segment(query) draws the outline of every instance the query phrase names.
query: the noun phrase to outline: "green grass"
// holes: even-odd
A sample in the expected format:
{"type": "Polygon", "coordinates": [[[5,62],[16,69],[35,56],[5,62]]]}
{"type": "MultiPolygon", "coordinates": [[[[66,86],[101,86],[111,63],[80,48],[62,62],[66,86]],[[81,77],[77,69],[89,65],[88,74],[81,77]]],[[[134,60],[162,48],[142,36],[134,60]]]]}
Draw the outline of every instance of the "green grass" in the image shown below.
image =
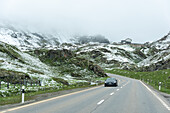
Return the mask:
{"type": "Polygon", "coordinates": [[[0,97],[0,107],[1,105],[12,104],[21,102],[21,96],[19,95],[15,96],[7,97],[0,97]]]}
{"type": "MultiPolygon", "coordinates": [[[[84,83],[85,84],[81,83],[83,84],[79,84],[69,85],[71,86],[64,85],[64,87],[62,89],[54,88],[53,87],[49,88],[42,89],[38,91],[34,92],[26,92],[25,95],[25,101],[32,100],[34,100],[36,97],[37,96],[41,94],[56,92],[64,90],[68,90],[78,88],[83,88],[97,86],[95,85],[86,84],[84,83]]],[[[21,101],[21,95],[14,96],[13,94],[13,96],[5,97],[0,97],[0,106],[10,104],[20,103],[21,101]]],[[[100,85],[104,83],[99,83],[101,84],[97,84],[100,85]]],[[[101,78],[98,79],[101,80],[101,78]]]]}
{"type": "Polygon", "coordinates": [[[108,78],[111,78],[109,77],[100,77],[96,78],[96,80],[100,81],[104,81],[108,78]]]}
{"type": "Polygon", "coordinates": [[[151,72],[139,72],[124,70],[116,69],[112,69],[114,70],[107,70],[104,72],[110,73],[117,74],[119,75],[128,77],[141,80],[147,83],[152,86],[156,89],[158,89],[159,85],[159,84],[157,83],[162,82],[162,86],[161,91],[166,93],[170,94],[170,69],[164,70],[155,71],[151,72]]]}

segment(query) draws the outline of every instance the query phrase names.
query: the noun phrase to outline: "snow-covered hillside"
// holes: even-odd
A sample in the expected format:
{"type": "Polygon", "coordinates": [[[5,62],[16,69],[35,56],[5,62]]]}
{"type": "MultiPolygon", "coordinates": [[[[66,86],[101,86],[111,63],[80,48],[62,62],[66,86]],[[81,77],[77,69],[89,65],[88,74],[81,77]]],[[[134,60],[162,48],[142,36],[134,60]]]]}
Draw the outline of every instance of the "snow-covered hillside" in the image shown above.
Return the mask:
{"type": "Polygon", "coordinates": [[[147,58],[142,61],[139,63],[138,64],[139,67],[146,67],[150,70],[152,71],[153,70],[166,69],[170,68],[170,32],[169,34],[160,39],[159,40],[147,45],[148,46],[146,46],[142,48],[141,47],[141,51],[145,54],[146,54],[147,58]]]}
{"type": "Polygon", "coordinates": [[[11,45],[17,46],[19,48],[23,50],[35,48],[38,48],[48,46],[53,46],[53,47],[58,45],[60,43],[58,38],[56,36],[47,34],[37,33],[33,33],[26,31],[16,30],[15,28],[9,27],[0,27],[0,41],[7,43],[11,45]]]}
{"type": "Polygon", "coordinates": [[[77,55],[84,57],[82,56],[84,56],[88,58],[93,61],[94,61],[104,68],[108,67],[109,68],[115,67],[120,68],[121,68],[125,65],[123,64],[134,64],[137,62],[135,61],[140,61],[144,59],[135,53],[135,48],[130,45],[123,45],[105,44],[95,43],[91,43],[89,44],[84,44],[77,47],[77,52],[76,50],[77,55]]]}
{"type": "Polygon", "coordinates": [[[64,43],[60,44],[58,38],[52,35],[47,35],[39,33],[34,33],[18,30],[11,28],[0,27],[0,69],[8,70],[25,73],[34,78],[44,79],[53,81],[54,78],[61,78],[70,82],[83,79],[89,81],[91,78],[100,76],[101,77],[105,76],[103,69],[113,69],[111,68],[128,69],[142,71],[152,71],[162,69],[170,69],[170,33],[161,39],[152,43],[146,43],[141,47],[137,47],[132,44],[119,44],[99,43],[89,42],[91,43],[82,44],[64,43]]]}
{"type": "Polygon", "coordinates": [[[170,33],[167,34],[167,35],[157,41],[153,42],[151,45],[151,47],[154,47],[159,50],[166,50],[170,49],[170,33]]]}
{"type": "Polygon", "coordinates": [[[53,78],[54,76],[54,75],[53,71],[50,66],[47,65],[43,63],[37,58],[21,51],[13,46],[11,46],[5,43],[1,42],[0,43],[0,69],[11,70],[11,71],[22,72],[28,74],[29,74],[30,77],[33,77],[38,78],[42,80],[50,80],[52,76],[53,78]]]}
{"type": "Polygon", "coordinates": [[[8,80],[11,75],[19,81],[16,82],[21,82],[17,79],[23,79],[25,78],[20,78],[19,75],[28,76],[32,79],[37,79],[42,81],[42,84],[54,84],[52,85],[59,84],[56,80],[60,79],[59,83],[64,83],[64,85],[67,84],[73,84],[77,82],[86,82],[93,81],[93,77],[104,76],[105,76],[105,74],[103,70],[97,65],[93,64],[93,62],[89,62],[89,68],[84,66],[88,64],[87,63],[86,59],[81,59],[77,57],[70,51],[61,47],[60,47],[53,49],[44,49],[39,48],[28,51],[22,51],[16,47],[0,41],[0,69],[1,71],[0,76],[1,78],[5,78],[5,80],[8,80]]]}

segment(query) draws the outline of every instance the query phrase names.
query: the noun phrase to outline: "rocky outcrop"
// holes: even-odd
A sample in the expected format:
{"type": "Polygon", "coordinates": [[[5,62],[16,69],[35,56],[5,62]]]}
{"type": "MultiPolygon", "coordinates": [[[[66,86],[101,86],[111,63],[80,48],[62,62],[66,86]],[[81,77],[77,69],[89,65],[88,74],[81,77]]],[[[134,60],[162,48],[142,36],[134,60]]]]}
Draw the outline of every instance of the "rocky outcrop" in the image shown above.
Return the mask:
{"type": "Polygon", "coordinates": [[[90,71],[91,70],[97,75],[101,77],[106,77],[107,75],[106,74],[100,66],[92,64],[90,64],[89,67],[90,71]]]}
{"type": "Polygon", "coordinates": [[[88,59],[82,58],[77,57],[75,58],[70,60],[70,62],[71,62],[76,65],[80,67],[86,68],[86,67],[90,70],[94,72],[97,76],[103,77],[107,76],[104,71],[99,65],[95,64],[91,61],[86,60],[88,59]]]}
{"type": "MultiPolygon", "coordinates": [[[[82,70],[85,69],[86,69],[93,72],[94,73],[98,76],[102,77],[107,76],[104,71],[101,67],[95,64],[94,63],[94,62],[87,60],[89,59],[78,57],[75,55],[73,51],[65,49],[59,49],[57,50],[36,50],[35,49],[34,54],[38,55],[41,61],[44,62],[49,65],[56,66],[63,66],[63,65],[67,66],[71,64],[72,65],[74,65],[81,68],[82,70]]],[[[71,76],[75,77],[79,77],[82,75],[78,72],[73,72],[73,70],[68,71],[68,67],[67,70],[67,71],[71,76]]],[[[59,70],[65,72],[66,72],[66,69],[62,69],[64,70],[59,70]]]]}
{"type": "Polygon", "coordinates": [[[1,80],[12,83],[20,83],[22,80],[27,79],[27,80],[31,78],[30,77],[28,74],[20,72],[12,71],[10,70],[0,69],[0,80],[1,80]]]}

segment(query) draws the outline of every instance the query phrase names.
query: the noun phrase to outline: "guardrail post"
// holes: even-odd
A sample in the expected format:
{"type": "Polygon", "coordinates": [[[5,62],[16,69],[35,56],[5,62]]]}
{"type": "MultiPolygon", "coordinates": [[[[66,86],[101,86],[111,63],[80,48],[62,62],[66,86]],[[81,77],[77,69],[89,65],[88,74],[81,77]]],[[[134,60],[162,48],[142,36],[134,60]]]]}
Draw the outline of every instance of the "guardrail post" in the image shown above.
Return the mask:
{"type": "Polygon", "coordinates": [[[159,82],[159,90],[161,90],[161,84],[163,83],[159,82]]]}
{"type": "Polygon", "coordinates": [[[22,86],[22,103],[24,103],[24,96],[25,90],[24,92],[25,86],[22,86]]]}

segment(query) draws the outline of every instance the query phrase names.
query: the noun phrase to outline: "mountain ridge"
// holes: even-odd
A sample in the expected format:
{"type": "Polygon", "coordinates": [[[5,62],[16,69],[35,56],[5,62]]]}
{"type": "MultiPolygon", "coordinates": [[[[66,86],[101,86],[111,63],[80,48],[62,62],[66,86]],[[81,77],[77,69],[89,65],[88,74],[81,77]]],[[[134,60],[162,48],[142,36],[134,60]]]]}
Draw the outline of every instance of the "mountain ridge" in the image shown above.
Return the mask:
{"type": "Polygon", "coordinates": [[[58,42],[60,40],[52,35],[46,35],[38,33],[34,33],[21,31],[17,31],[16,29],[2,28],[1,26],[0,31],[0,69],[5,69],[7,71],[16,71],[15,73],[16,75],[18,71],[29,75],[31,79],[34,78],[40,79],[46,83],[58,83],[57,79],[66,80],[69,85],[77,81],[85,81],[83,82],[93,81],[93,78],[98,77],[105,77],[104,69],[123,69],[139,71],[152,71],[166,69],[170,69],[170,32],[162,38],[154,42],[142,44],[142,46],[135,46],[132,44],[127,44],[105,43],[99,43],[93,42],[82,44],[64,43],[58,42]]]}

